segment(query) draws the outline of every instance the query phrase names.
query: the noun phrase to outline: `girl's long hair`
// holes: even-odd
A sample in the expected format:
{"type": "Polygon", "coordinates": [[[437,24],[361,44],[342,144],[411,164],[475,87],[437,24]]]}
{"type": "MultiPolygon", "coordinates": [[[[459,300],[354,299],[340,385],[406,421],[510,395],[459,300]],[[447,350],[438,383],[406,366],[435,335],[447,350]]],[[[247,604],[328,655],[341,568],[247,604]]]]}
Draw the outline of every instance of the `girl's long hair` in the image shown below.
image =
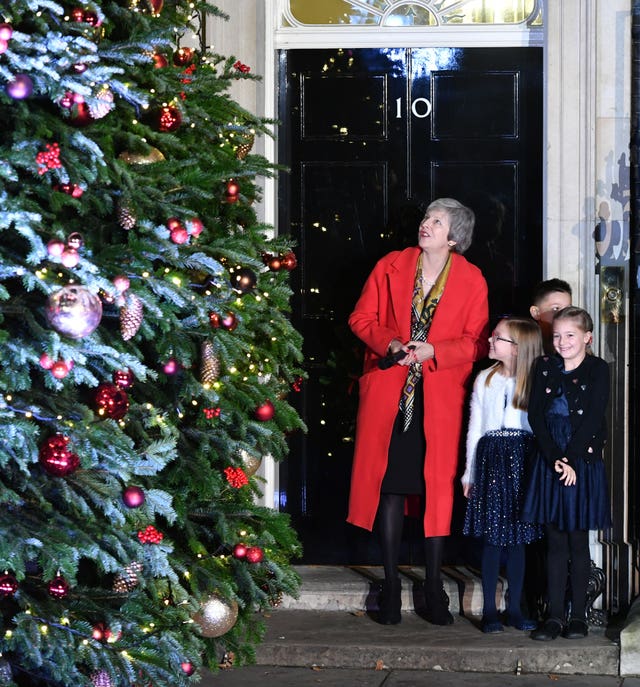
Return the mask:
{"type": "MultiPolygon", "coordinates": [[[[544,352],[541,331],[539,325],[532,319],[513,316],[509,316],[501,320],[506,323],[510,336],[518,347],[517,351],[515,373],[515,388],[512,403],[513,407],[523,411],[527,411],[531,385],[531,372],[534,360],[544,352]]],[[[488,386],[493,375],[501,369],[502,364],[499,360],[492,368],[485,382],[488,386]]]]}

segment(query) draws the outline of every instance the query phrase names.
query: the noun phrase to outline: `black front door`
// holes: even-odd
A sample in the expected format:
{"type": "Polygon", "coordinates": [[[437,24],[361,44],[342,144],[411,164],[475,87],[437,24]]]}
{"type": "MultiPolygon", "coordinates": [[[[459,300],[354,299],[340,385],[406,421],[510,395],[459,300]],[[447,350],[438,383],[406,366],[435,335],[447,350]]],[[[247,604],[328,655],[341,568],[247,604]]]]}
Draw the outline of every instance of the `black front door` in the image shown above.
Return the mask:
{"type": "MultiPolygon", "coordinates": [[[[290,231],[297,241],[298,268],[294,273],[294,324],[303,334],[308,379],[297,399],[309,433],[291,438],[291,455],[280,469],[280,507],[290,513],[304,545],[305,563],[359,564],[379,561],[374,538],[345,522],[353,447],[362,346],[349,330],[346,322],[366,277],[377,259],[387,252],[417,243],[417,227],[429,201],[449,195],[468,205],[476,212],[475,240],[465,257],[481,267],[489,283],[492,317],[509,312],[528,313],[530,293],[541,274],[542,200],[542,51],[538,48],[401,49],[311,50],[284,51],[280,57],[280,161],[289,168],[280,178],[279,231],[290,231]]],[[[408,525],[402,555],[404,563],[419,562],[421,524],[408,525]]]]}

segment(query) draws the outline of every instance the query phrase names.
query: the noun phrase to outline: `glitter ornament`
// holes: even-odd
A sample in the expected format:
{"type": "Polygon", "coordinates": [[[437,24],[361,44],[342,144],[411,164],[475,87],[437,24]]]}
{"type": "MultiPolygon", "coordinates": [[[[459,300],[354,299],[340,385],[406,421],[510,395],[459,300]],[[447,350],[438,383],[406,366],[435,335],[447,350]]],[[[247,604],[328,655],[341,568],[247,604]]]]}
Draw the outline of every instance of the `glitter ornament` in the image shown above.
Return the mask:
{"type": "Polygon", "coordinates": [[[269,400],[267,400],[261,405],[257,407],[254,413],[255,419],[259,421],[264,422],[271,420],[274,416],[275,410],[273,403],[269,400]]]}
{"type": "Polygon", "coordinates": [[[6,84],[5,89],[10,97],[16,100],[21,100],[30,96],[33,91],[33,83],[30,77],[25,74],[19,74],[14,77],[14,79],[6,84]]]}
{"type": "Polygon", "coordinates": [[[143,489],[137,486],[128,486],[123,493],[123,501],[126,506],[130,508],[136,508],[142,506],[145,500],[145,495],[143,489]]]}
{"type": "Polygon", "coordinates": [[[17,580],[14,575],[13,575],[5,571],[4,575],[0,576],[0,596],[5,598],[13,596],[17,591],[19,587],[17,580]]]}
{"type": "Polygon", "coordinates": [[[199,625],[203,636],[213,638],[222,636],[234,626],[237,620],[238,614],[238,604],[234,601],[227,601],[216,595],[211,595],[203,604],[198,612],[193,616],[193,620],[199,625]]]}
{"type": "Polygon", "coordinates": [[[118,158],[127,164],[134,165],[145,165],[152,164],[163,161],[166,159],[163,153],[158,149],[154,147],[150,147],[148,152],[144,153],[132,153],[125,151],[119,154],[118,158]]]}
{"type": "Polygon", "coordinates": [[[68,449],[68,445],[70,441],[69,437],[60,434],[56,434],[46,439],[39,451],[39,461],[45,472],[53,476],[60,477],[66,476],[72,473],[79,467],[80,463],[79,457],[68,449]]]}
{"type": "Polygon", "coordinates": [[[125,593],[133,590],[139,584],[139,576],[143,569],[143,565],[136,561],[132,561],[124,570],[123,573],[120,573],[115,577],[113,585],[113,590],[118,593],[125,593]]]}
{"type": "Polygon", "coordinates": [[[233,271],[231,278],[232,286],[242,294],[248,293],[255,288],[257,281],[256,275],[250,268],[240,268],[233,271]]]}
{"type": "Polygon", "coordinates": [[[247,156],[251,150],[253,146],[255,137],[252,133],[247,139],[247,140],[239,145],[238,146],[235,153],[237,159],[243,160],[247,156]]]}
{"type": "Polygon", "coordinates": [[[113,279],[113,283],[116,289],[121,293],[127,291],[130,286],[130,282],[129,278],[125,275],[118,275],[113,279]]]}
{"type": "Polygon", "coordinates": [[[213,343],[209,341],[204,341],[201,346],[201,355],[200,378],[201,383],[205,385],[213,384],[219,377],[221,367],[219,358],[216,356],[213,343]]]}
{"type": "Polygon", "coordinates": [[[117,209],[117,216],[118,222],[121,227],[126,230],[130,230],[135,227],[137,220],[135,215],[131,208],[124,205],[119,205],[117,209]]]}
{"type": "Polygon", "coordinates": [[[12,682],[13,676],[11,665],[8,661],[2,658],[0,661],[0,685],[15,684],[12,682]]]}
{"type": "Polygon", "coordinates": [[[94,119],[99,119],[107,115],[113,108],[114,97],[112,92],[108,87],[103,87],[96,95],[97,102],[89,105],[89,110],[90,116],[94,119]]]}
{"type": "Polygon", "coordinates": [[[255,564],[261,562],[264,558],[264,554],[262,548],[255,546],[253,546],[246,549],[246,560],[251,563],[255,564]]]}
{"type": "Polygon", "coordinates": [[[126,297],[127,299],[126,303],[120,310],[120,329],[123,340],[127,341],[135,336],[143,320],[143,303],[134,293],[128,293],[126,297]]]}
{"type": "Polygon", "coordinates": [[[159,131],[164,132],[174,132],[179,128],[182,122],[182,116],[179,110],[175,106],[165,105],[160,108],[156,116],[156,125],[159,131]]]}
{"type": "Polygon", "coordinates": [[[109,674],[104,670],[99,670],[99,671],[92,673],[90,677],[93,687],[112,687],[112,682],[109,674]]]}
{"type": "Polygon", "coordinates": [[[113,383],[120,389],[125,389],[129,388],[133,385],[134,381],[134,375],[132,371],[128,369],[122,369],[114,372],[112,376],[113,383]]]}
{"type": "Polygon", "coordinates": [[[129,400],[125,391],[114,384],[106,382],[99,385],[95,397],[95,404],[98,415],[116,420],[122,419],[128,411],[129,407],[129,400]]]}
{"type": "Polygon", "coordinates": [[[56,331],[73,339],[81,339],[91,334],[99,326],[102,316],[102,305],[99,297],[83,286],[71,285],[62,288],[49,296],[46,309],[46,315],[49,322],[56,331]]]}
{"type": "Polygon", "coordinates": [[[262,461],[260,457],[255,456],[249,453],[246,450],[242,449],[239,451],[242,462],[242,466],[246,475],[250,477],[254,475],[260,467],[262,461]]]}
{"type": "Polygon", "coordinates": [[[48,592],[52,597],[56,598],[61,599],[67,596],[69,592],[69,585],[65,579],[61,575],[57,575],[54,579],[49,582],[47,586],[48,592]]]}

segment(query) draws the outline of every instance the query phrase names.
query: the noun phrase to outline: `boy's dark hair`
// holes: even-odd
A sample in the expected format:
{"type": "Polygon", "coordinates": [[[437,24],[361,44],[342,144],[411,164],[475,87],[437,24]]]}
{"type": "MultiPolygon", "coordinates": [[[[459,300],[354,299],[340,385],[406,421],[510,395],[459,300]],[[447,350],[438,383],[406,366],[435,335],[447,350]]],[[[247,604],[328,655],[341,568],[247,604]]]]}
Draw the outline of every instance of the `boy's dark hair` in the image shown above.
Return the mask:
{"type": "Polygon", "coordinates": [[[552,278],[547,280],[542,281],[537,284],[533,291],[532,301],[535,306],[550,294],[554,292],[565,292],[572,298],[572,289],[569,283],[561,279],[556,278],[552,278]]]}

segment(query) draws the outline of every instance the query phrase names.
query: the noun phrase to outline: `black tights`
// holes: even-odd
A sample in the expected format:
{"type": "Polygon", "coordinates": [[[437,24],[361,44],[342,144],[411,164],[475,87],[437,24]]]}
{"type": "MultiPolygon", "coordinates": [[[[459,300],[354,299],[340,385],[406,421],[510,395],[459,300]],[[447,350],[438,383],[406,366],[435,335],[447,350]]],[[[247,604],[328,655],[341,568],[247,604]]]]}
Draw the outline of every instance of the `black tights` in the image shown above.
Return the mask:
{"type": "MultiPolygon", "coordinates": [[[[378,513],[378,524],[385,579],[396,579],[397,571],[404,520],[405,504],[406,495],[402,494],[383,493],[380,497],[380,501],[378,513]]],[[[427,537],[425,541],[425,580],[434,582],[440,580],[445,537],[427,537]]]]}
{"type": "Polygon", "coordinates": [[[524,574],[525,550],[524,543],[505,547],[491,545],[485,541],[482,554],[482,583],[484,604],[483,609],[483,618],[489,622],[497,621],[498,617],[496,605],[496,589],[503,549],[506,553],[506,573],[508,585],[508,606],[507,613],[510,624],[514,624],[522,619],[521,608],[521,602],[524,574]]]}
{"type": "Polygon", "coordinates": [[[549,611],[549,617],[564,619],[565,615],[565,599],[568,577],[570,577],[571,617],[585,620],[586,608],[586,599],[590,566],[590,556],[588,536],[588,530],[561,531],[553,525],[547,525],[547,564],[549,611]]]}

